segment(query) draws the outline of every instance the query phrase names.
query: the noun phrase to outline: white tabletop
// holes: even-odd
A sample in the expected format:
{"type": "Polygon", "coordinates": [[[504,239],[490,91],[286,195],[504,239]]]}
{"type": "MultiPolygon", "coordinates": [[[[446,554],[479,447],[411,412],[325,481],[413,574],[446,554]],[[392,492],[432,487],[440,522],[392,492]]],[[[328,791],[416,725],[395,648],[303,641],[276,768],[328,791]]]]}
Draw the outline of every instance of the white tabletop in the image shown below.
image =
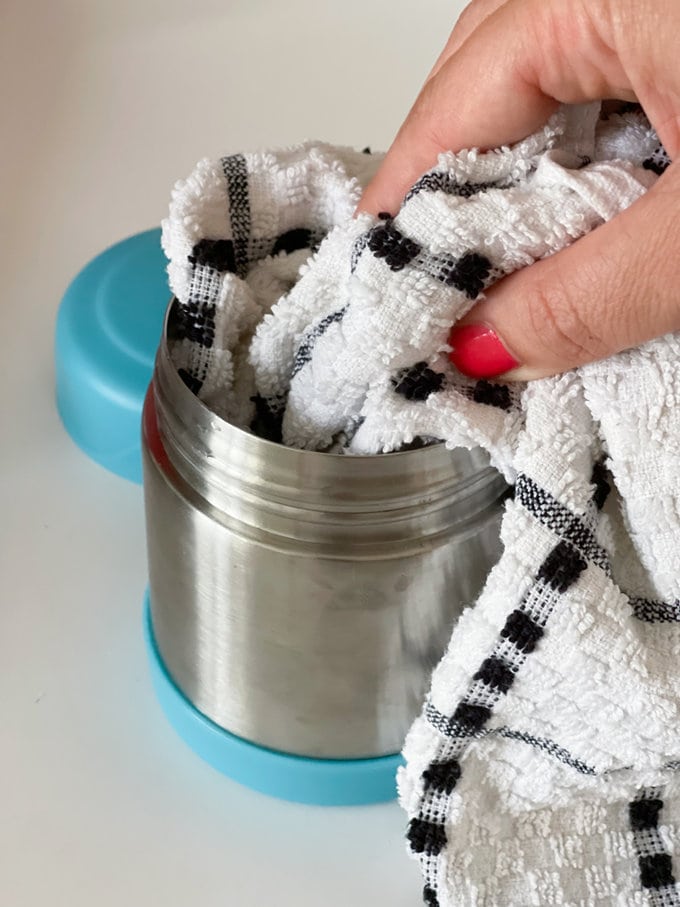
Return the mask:
{"type": "Polygon", "coordinates": [[[2,282],[0,345],[0,901],[1,907],[191,907],[273,905],[280,907],[413,907],[420,902],[420,877],[403,846],[404,816],[396,804],[344,809],[312,808],[280,802],[242,788],[209,768],[175,736],[154,700],[145,662],[141,618],[146,573],[141,489],[104,471],[78,451],[59,424],[53,400],[52,341],[56,311],[65,285],[91,256],[122,237],[157,224],[166,211],[171,185],[203,157],[312,138],[375,148],[386,147],[442,44],[461,2],[441,0],[418,4],[404,0],[163,0],[4,0],[0,7],[0,250],[2,282]]]}

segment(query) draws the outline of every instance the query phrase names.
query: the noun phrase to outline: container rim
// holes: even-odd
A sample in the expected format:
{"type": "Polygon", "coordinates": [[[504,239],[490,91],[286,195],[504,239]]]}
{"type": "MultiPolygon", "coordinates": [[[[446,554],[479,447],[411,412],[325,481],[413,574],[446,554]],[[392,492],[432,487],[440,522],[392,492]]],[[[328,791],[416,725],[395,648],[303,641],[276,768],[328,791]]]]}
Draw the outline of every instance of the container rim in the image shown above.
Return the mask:
{"type": "Polygon", "coordinates": [[[480,448],[448,447],[444,441],[436,440],[429,444],[416,448],[371,454],[358,454],[343,452],[313,450],[293,447],[264,438],[225,419],[212,409],[192,391],[181,378],[171,356],[168,341],[168,329],[175,310],[180,304],[176,297],[171,297],[164,318],[161,340],[158,348],[157,359],[163,361],[163,380],[171,383],[173,394],[179,394],[179,399],[186,405],[198,406],[207,417],[215,420],[246,443],[257,445],[265,450],[270,449],[277,456],[301,456],[311,461],[332,458],[364,462],[387,458],[393,461],[397,458],[410,458],[425,451],[445,448],[451,452],[460,451],[470,454],[473,450],[479,455],[483,455],[486,460],[485,464],[479,466],[480,471],[489,467],[488,454],[480,448]],[[291,452],[286,454],[281,451],[291,452]]]}

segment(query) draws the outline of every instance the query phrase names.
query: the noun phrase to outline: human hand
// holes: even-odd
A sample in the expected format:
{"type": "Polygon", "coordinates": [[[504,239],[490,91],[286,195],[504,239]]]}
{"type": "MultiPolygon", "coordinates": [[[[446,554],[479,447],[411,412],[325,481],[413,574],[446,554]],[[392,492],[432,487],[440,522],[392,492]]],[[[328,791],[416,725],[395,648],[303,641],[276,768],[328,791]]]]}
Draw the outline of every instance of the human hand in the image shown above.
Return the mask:
{"type": "MultiPolygon", "coordinates": [[[[490,148],[520,140],[541,126],[561,103],[576,103],[611,98],[640,102],[672,161],[680,149],[680,66],[675,39],[680,30],[680,4],[675,0],[474,0],[463,13],[378,172],[360,202],[359,210],[396,212],[408,188],[436,162],[439,152],[472,147],[490,148]]],[[[680,220],[677,207],[680,196],[679,164],[673,163],[647,194],[625,211],[564,251],[505,278],[457,324],[451,334],[452,360],[460,370],[472,376],[527,380],[562,372],[680,328],[680,220]]]]}

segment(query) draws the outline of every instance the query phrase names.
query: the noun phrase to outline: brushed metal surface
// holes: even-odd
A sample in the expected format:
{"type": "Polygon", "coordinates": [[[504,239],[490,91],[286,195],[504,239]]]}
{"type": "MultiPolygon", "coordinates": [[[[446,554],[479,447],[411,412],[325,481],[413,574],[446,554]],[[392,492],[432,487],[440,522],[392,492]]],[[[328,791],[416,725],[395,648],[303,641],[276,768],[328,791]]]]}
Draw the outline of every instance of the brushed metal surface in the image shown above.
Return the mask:
{"type": "MultiPolygon", "coordinates": [[[[227,730],[262,745],[292,753],[329,758],[376,756],[398,751],[427,690],[431,670],[444,652],[455,619],[475,598],[500,551],[498,531],[504,484],[481,451],[447,451],[443,445],[373,457],[355,457],[299,451],[267,442],[224,422],[202,405],[177,376],[164,341],[160,348],[145,417],[144,479],[153,628],[159,649],[173,680],[198,709],[227,730]]],[[[172,336],[172,309],[167,330],[172,336]]]]}

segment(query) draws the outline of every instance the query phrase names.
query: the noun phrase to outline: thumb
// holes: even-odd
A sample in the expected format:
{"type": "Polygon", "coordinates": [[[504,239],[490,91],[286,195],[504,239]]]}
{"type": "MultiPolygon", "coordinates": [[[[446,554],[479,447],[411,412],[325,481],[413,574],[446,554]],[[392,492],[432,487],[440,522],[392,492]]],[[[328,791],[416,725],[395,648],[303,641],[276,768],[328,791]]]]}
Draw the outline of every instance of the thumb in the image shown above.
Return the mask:
{"type": "Polygon", "coordinates": [[[680,328],[680,266],[677,200],[680,189],[680,164],[672,164],[650,191],[632,206],[568,248],[502,280],[450,331],[451,361],[463,373],[474,378],[489,378],[503,375],[505,380],[528,380],[560,373],[605,357],[680,328]]]}

